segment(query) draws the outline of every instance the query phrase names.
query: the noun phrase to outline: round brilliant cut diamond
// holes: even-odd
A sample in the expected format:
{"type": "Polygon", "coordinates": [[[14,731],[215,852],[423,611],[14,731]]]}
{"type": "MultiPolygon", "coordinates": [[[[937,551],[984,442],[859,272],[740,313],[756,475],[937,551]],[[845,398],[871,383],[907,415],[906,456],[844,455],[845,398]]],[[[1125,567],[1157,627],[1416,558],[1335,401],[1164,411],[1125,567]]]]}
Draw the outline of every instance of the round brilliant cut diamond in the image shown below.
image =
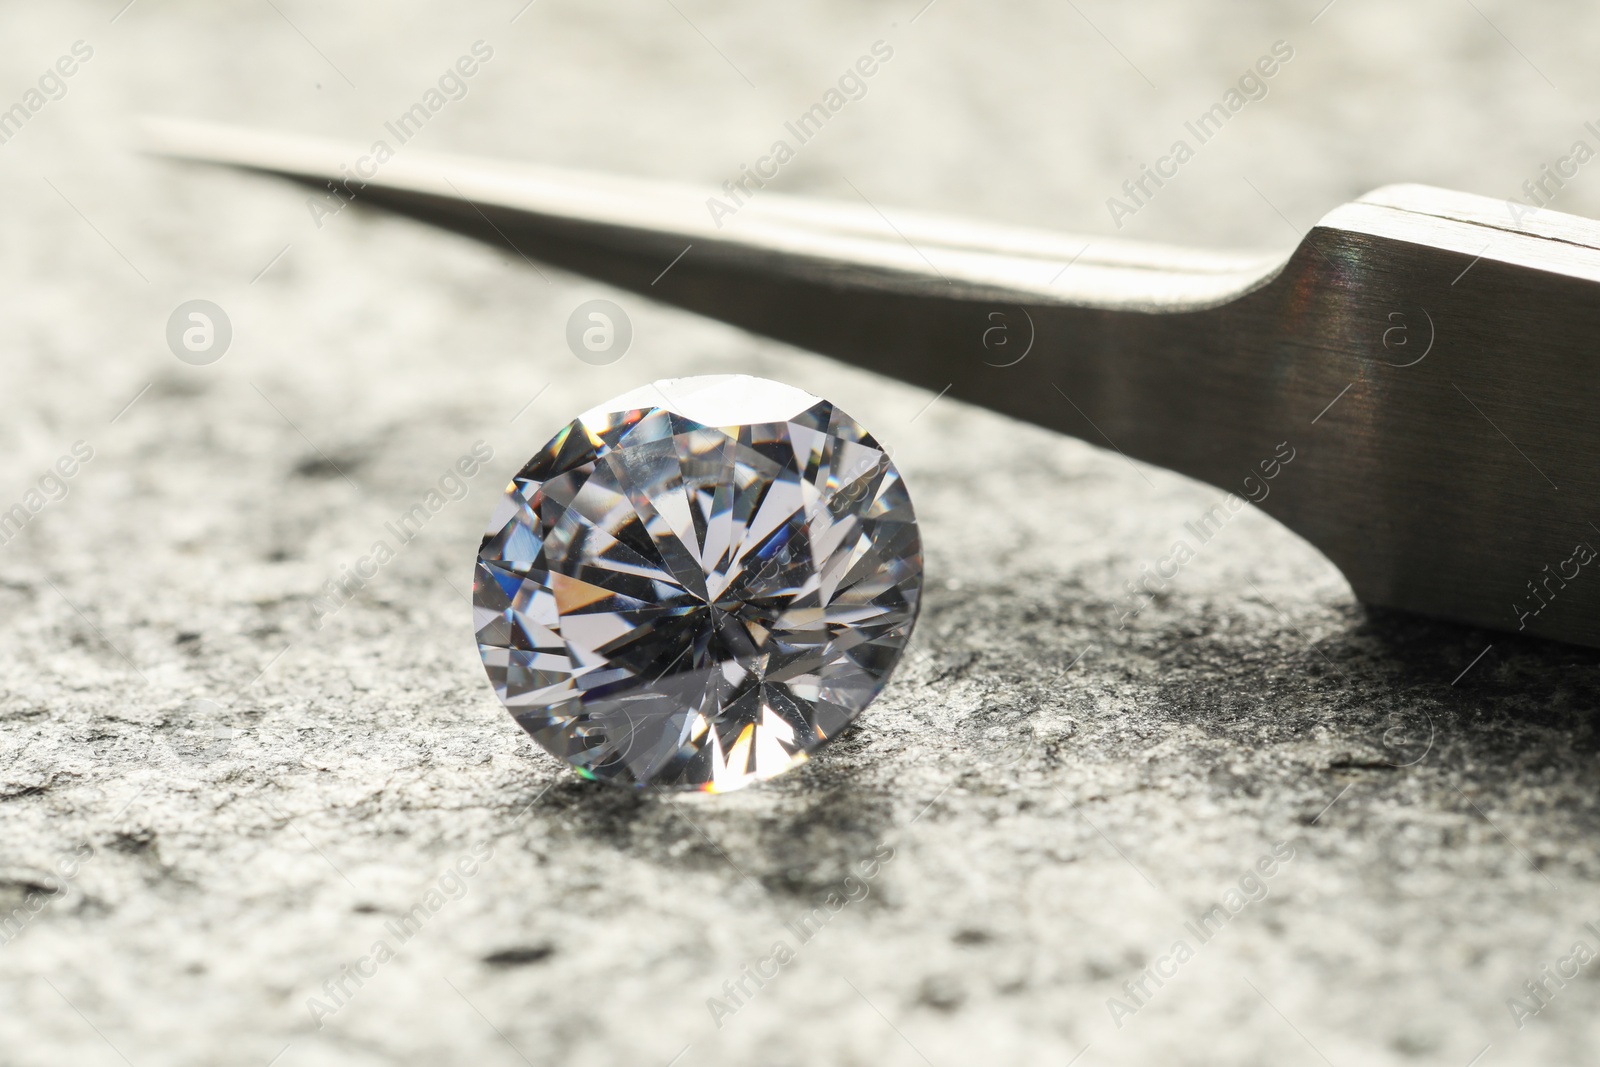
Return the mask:
{"type": "Polygon", "coordinates": [[[918,610],[922,573],[920,540],[905,484],[883,448],[854,421],[825,400],[774,382],[743,375],[661,380],[602,405],[565,426],[513,479],[485,534],[477,564],[473,605],[479,650],[498,696],[539,744],[587,777],[620,783],[726,791],[785,771],[839,733],[881,690],[904,649],[918,610]]]}

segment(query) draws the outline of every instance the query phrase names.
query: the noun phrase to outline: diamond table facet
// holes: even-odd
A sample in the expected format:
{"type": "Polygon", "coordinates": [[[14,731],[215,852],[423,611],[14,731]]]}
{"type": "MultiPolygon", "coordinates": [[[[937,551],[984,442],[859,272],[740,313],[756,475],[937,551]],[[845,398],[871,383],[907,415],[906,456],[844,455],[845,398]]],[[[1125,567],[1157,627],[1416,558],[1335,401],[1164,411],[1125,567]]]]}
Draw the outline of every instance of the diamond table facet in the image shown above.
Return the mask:
{"type": "Polygon", "coordinates": [[[661,380],[600,405],[563,428],[513,479],[485,534],[475,571],[474,614],[479,650],[498,697],[540,745],[587,777],[629,785],[731,790],[790,769],[844,729],[884,687],[909,638],[919,604],[922,574],[920,537],[904,482],[885,451],[860,425],[828,402],[789,386],[745,375],[661,380]]]}

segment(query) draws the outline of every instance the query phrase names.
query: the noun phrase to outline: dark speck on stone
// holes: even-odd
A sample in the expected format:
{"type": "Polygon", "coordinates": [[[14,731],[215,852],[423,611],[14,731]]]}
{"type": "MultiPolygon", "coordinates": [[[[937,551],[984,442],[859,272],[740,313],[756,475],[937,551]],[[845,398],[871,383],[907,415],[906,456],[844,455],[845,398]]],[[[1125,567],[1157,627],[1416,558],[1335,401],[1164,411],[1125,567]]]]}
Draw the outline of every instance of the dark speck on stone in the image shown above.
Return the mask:
{"type": "Polygon", "coordinates": [[[918,1002],[942,1012],[951,1012],[959,1008],[966,998],[966,994],[957,979],[950,975],[933,975],[923,980],[918,993],[918,1002]]]}
{"type": "Polygon", "coordinates": [[[501,950],[484,957],[483,963],[498,967],[511,967],[528,965],[538,963],[553,955],[556,951],[554,947],[549,945],[519,947],[501,950]]]}
{"type": "Polygon", "coordinates": [[[154,844],[156,835],[153,830],[145,828],[132,831],[120,831],[113,835],[109,846],[116,851],[131,855],[137,855],[149,851],[154,844]]]}
{"type": "Polygon", "coordinates": [[[294,466],[293,473],[297,476],[314,479],[331,479],[345,477],[358,463],[353,457],[344,457],[338,460],[319,454],[312,456],[307,456],[294,466]]]}

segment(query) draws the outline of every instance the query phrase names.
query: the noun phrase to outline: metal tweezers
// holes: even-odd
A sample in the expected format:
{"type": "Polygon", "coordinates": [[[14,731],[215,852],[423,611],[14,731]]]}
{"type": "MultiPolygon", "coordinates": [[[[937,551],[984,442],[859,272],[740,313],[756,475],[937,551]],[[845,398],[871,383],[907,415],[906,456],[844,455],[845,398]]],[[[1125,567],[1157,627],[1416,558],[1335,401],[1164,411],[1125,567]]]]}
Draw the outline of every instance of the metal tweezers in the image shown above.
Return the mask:
{"type": "Polygon", "coordinates": [[[308,185],[327,207],[350,202],[391,210],[589,277],[1180,472],[1249,500],[1313,544],[1343,572],[1361,601],[1474,625],[1600,646],[1600,223],[1526,205],[1414,185],[1389,186],[1329,212],[1286,256],[1225,254],[1031,230],[884,208],[870,201],[826,202],[747,188],[732,212],[708,210],[706,188],[520,164],[407,153],[353,170],[365,150],[341,144],[184,122],[150,122],[148,142],[159,153],[280,175],[308,185]],[[1295,455],[1263,494],[1254,491],[1284,446],[1295,455]]]}

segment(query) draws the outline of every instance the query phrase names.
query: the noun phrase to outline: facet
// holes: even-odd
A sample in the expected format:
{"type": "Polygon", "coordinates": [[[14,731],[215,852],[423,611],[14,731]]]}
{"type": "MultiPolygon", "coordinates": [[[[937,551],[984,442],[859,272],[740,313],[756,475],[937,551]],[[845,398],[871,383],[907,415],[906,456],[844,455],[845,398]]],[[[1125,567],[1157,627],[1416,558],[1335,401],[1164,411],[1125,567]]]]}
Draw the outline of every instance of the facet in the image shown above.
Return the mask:
{"type": "Polygon", "coordinates": [[[479,651],[497,695],[536,742],[587,777],[620,783],[727,791],[787,770],[838,734],[884,687],[910,636],[921,596],[921,547],[912,506],[898,471],[877,441],[833,404],[785,385],[745,375],[660,380],[593,409],[566,426],[513,478],[484,535],[474,583],[474,619],[479,651]]]}

